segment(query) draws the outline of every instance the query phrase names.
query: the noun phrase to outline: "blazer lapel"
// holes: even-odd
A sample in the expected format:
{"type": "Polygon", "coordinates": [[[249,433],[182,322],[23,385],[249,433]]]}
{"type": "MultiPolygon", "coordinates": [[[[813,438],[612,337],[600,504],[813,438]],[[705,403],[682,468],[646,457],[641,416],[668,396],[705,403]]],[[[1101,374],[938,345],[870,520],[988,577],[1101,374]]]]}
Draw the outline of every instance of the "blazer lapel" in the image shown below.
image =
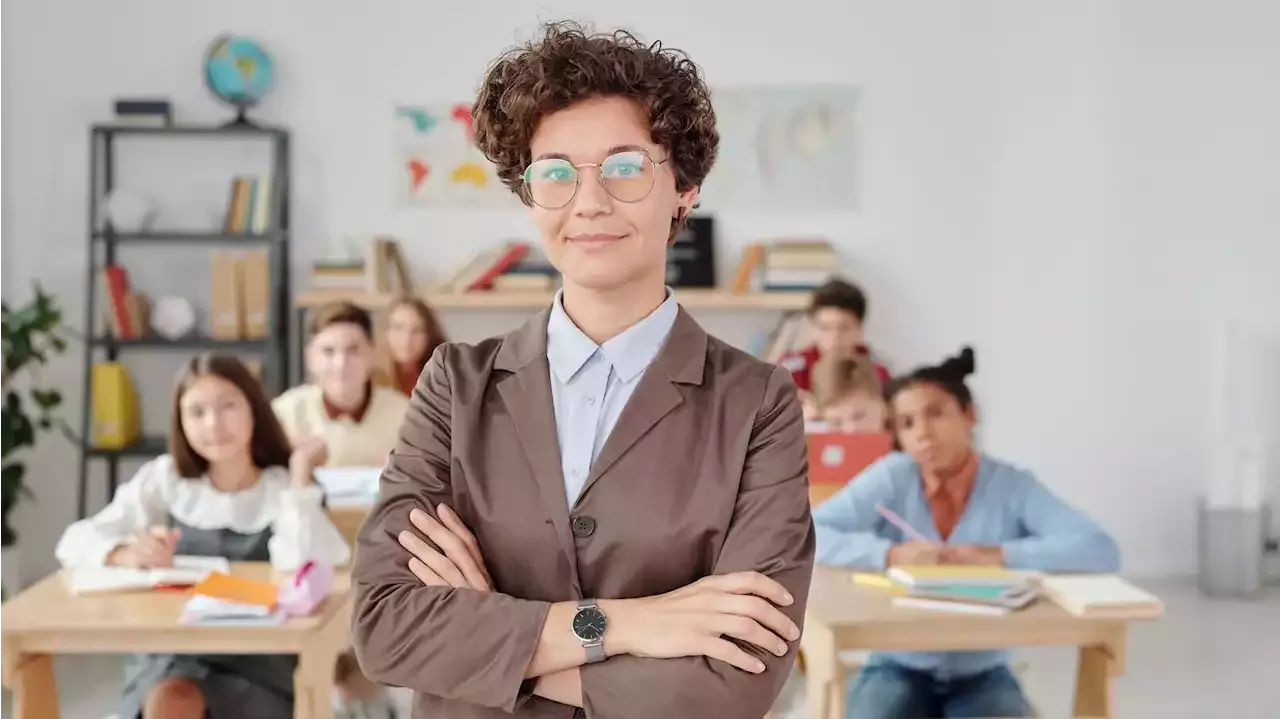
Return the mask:
{"type": "Polygon", "coordinates": [[[497,387],[533,471],[541,494],[572,570],[576,577],[576,553],[569,519],[546,351],[546,326],[548,312],[544,310],[519,329],[507,336],[495,360],[495,369],[514,373],[498,381],[497,387]]]}
{"type": "Polygon", "coordinates": [[[644,373],[604,444],[578,497],[579,503],[595,482],[607,471],[655,425],[684,401],[678,384],[701,384],[706,360],[707,334],[681,307],[670,333],[661,351],[644,373]]]}

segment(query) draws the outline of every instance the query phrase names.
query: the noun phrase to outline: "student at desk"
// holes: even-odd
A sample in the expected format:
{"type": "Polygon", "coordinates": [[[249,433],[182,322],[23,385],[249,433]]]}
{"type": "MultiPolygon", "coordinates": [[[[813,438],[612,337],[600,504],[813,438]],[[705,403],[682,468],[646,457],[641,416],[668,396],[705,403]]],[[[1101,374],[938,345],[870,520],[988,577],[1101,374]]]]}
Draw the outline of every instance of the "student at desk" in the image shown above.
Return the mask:
{"type": "MultiPolygon", "coordinates": [[[[145,464],[100,513],[70,525],[56,547],[56,557],[65,568],[115,565],[148,568],[171,566],[174,554],[224,557],[233,561],[270,561],[278,570],[293,570],[309,559],[342,565],[350,560],[350,549],[323,509],[321,493],[297,453],[293,452],[257,381],[237,358],[206,354],[191,360],[179,377],[172,404],[168,453],[145,464]]],[[[294,656],[212,656],[149,654],[129,658],[120,717],[201,717],[245,719],[292,716],[294,656]]]]}
{"type": "Polygon", "coordinates": [[[286,391],[272,402],[272,407],[289,437],[299,449],[306,449],[313,468],[321,466],[383,467],[398,436],[400,425],[408,405],[408,399],[397,390],[374,383],[375,350],[372,318],[364,309],[347,302],[336,302],[316,310],[306,351],[306,365],[313,382],[286,391]]]}
{"type": "MultiPolygon", "coordinates": [[[[975,451],[971,437],[977,417],[965,378],[975,370],[973,352],[968,348],[939,366],[922,368],[890,382],[886,395],[891,405],[893,430],[903,450],[879,461],[814,511],[818,563],[882,570],[889,565],[952,564],[1002,565],[1015,569],[1051,572],[1116,572],[1119,567],[1119,551],[1113,539],[1090,519],[1055,496],[1029,472],[975,451]],[[925,540],[915,540],[878,513],[881,505],[904,519],[925,540]]],[[[1024,717],[1032,711],[1002,652],[922,652],[874,654],[847,696],[848,717],[860,719],[922,719],[926,717],[1024,717]]]]}
{"type": "MultiPolygon", "coordinates": [[[[400,391],[374,383],[375,349],[372,318],[365,310],[349,302],[335,302],[316,311],[306,352],[307,369],[314,382],[288,390],[272,402],[272,407],[301,457],[300,462],[310,472],[321,466],[354,467],[383,467],[396,440],[409,401],[400,391]]],[[[338,694],[334,699],[340,715],[389,716],[393,713],[385,691],[362,674],[350,650],[339,657],[337,672],[338,694]]]]}

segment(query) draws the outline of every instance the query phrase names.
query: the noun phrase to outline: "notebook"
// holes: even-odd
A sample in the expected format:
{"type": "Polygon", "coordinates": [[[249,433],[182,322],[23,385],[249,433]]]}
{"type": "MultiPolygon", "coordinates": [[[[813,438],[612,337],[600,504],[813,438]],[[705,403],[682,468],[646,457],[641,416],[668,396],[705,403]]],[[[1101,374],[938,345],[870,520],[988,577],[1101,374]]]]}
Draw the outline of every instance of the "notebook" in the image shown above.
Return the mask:
{"type": "Polygon", "coordinates": [[[1112,575],[1061,575],[1043,578],[1040,583],[1043,593],[1068,612],[1076,616],[1086,618],[1153,618],[1163,614],[1164,604],[1155,596],[1136,587],[1119,577],[1112,575]]]}
{"type": "Polygon", "coordinates": [[[948,612],[999,616],[1010,613],[1011,609],[1001,606],[995,605],[922,598],[913,596],[898,596],[893,599],[893,604],[897,606],[948,612]]]}
{"type": "Polygon", "coordinates": [[[276,607],[279,589],[273,582],[236,576],[221,572],[213,572],[192,588],[193,595],[230,602],[261,607],[268,611],[273,611],[276,607]]]}
{"type": "Polygon", "coordinates": [[[912,566],[905,565],[890,567],[885,573],[888,577],[901,584],[915,588],[947,586],[984,586],[1007,587],[1026,584],[1032,577],[1026,573],[1008,569],[1000,566],[966,565],[932,565],[912,566]]]}
{"type": "Polygon", "coordinates": [[[284,621],[284,614],[266,606],[225,600],[198,594],[192,596],[185,606],[179,622],[184,625],[251,626],[267,626],[278,625],[284,621]]]}
{"type": "Polygon", "coordinates": [[[67,590],[74,595],[81,595],[144,590],[164,586],[195,586],[213,572],[230,572],[230,564],[225,558],[184,555],[176,555],[172,568],[142,569],[116,566],[90,567],[74,569],[66,577],[67,590]]]}

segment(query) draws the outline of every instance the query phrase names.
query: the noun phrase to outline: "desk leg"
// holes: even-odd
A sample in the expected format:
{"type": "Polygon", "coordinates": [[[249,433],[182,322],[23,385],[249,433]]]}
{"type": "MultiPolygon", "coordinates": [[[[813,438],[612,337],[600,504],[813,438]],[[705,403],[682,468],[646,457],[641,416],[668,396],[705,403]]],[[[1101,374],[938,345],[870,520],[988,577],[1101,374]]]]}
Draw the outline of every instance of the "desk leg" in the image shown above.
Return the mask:
{"type": "Polygon", "coordinates": [[[52,657],[48,655],[25,655],[17,658],[9,680],[13,695],[14,719],[56,719],[60,716],[57,689],[53,671],[52,657]]]}
{"type": "Polygon", "coordinates": [[[1078,666],[1073,716],[1079,719],[1114,719],[1114,679],[1117,669],[1116,662],[1107,646],[1080,646],[1078,657],[1078,666]]]}
{"type": "Polygon", "coordinates": [[[806,708],[809,719],[845,719],[844,697],[844,670],[839,658],[834,636],[830,631],[820,626],[814,625],[805,627],[801,642],[801,649],[803,653],[806,690],[806,708]]]}

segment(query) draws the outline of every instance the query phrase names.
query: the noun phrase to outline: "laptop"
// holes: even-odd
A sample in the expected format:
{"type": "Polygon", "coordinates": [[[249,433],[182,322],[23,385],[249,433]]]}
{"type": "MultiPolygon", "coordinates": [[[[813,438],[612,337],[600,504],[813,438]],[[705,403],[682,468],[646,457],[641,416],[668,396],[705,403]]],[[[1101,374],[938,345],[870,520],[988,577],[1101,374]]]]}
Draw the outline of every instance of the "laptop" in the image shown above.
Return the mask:
{"type": "Polygon", "coordinates": [[[870,465],[893,450],[893,439],[888,433],[861,433],[857,434],[817,431],[806,435],[809,457],[809,474],[811,502],[816,505],[830,497],[870,465]]]}

